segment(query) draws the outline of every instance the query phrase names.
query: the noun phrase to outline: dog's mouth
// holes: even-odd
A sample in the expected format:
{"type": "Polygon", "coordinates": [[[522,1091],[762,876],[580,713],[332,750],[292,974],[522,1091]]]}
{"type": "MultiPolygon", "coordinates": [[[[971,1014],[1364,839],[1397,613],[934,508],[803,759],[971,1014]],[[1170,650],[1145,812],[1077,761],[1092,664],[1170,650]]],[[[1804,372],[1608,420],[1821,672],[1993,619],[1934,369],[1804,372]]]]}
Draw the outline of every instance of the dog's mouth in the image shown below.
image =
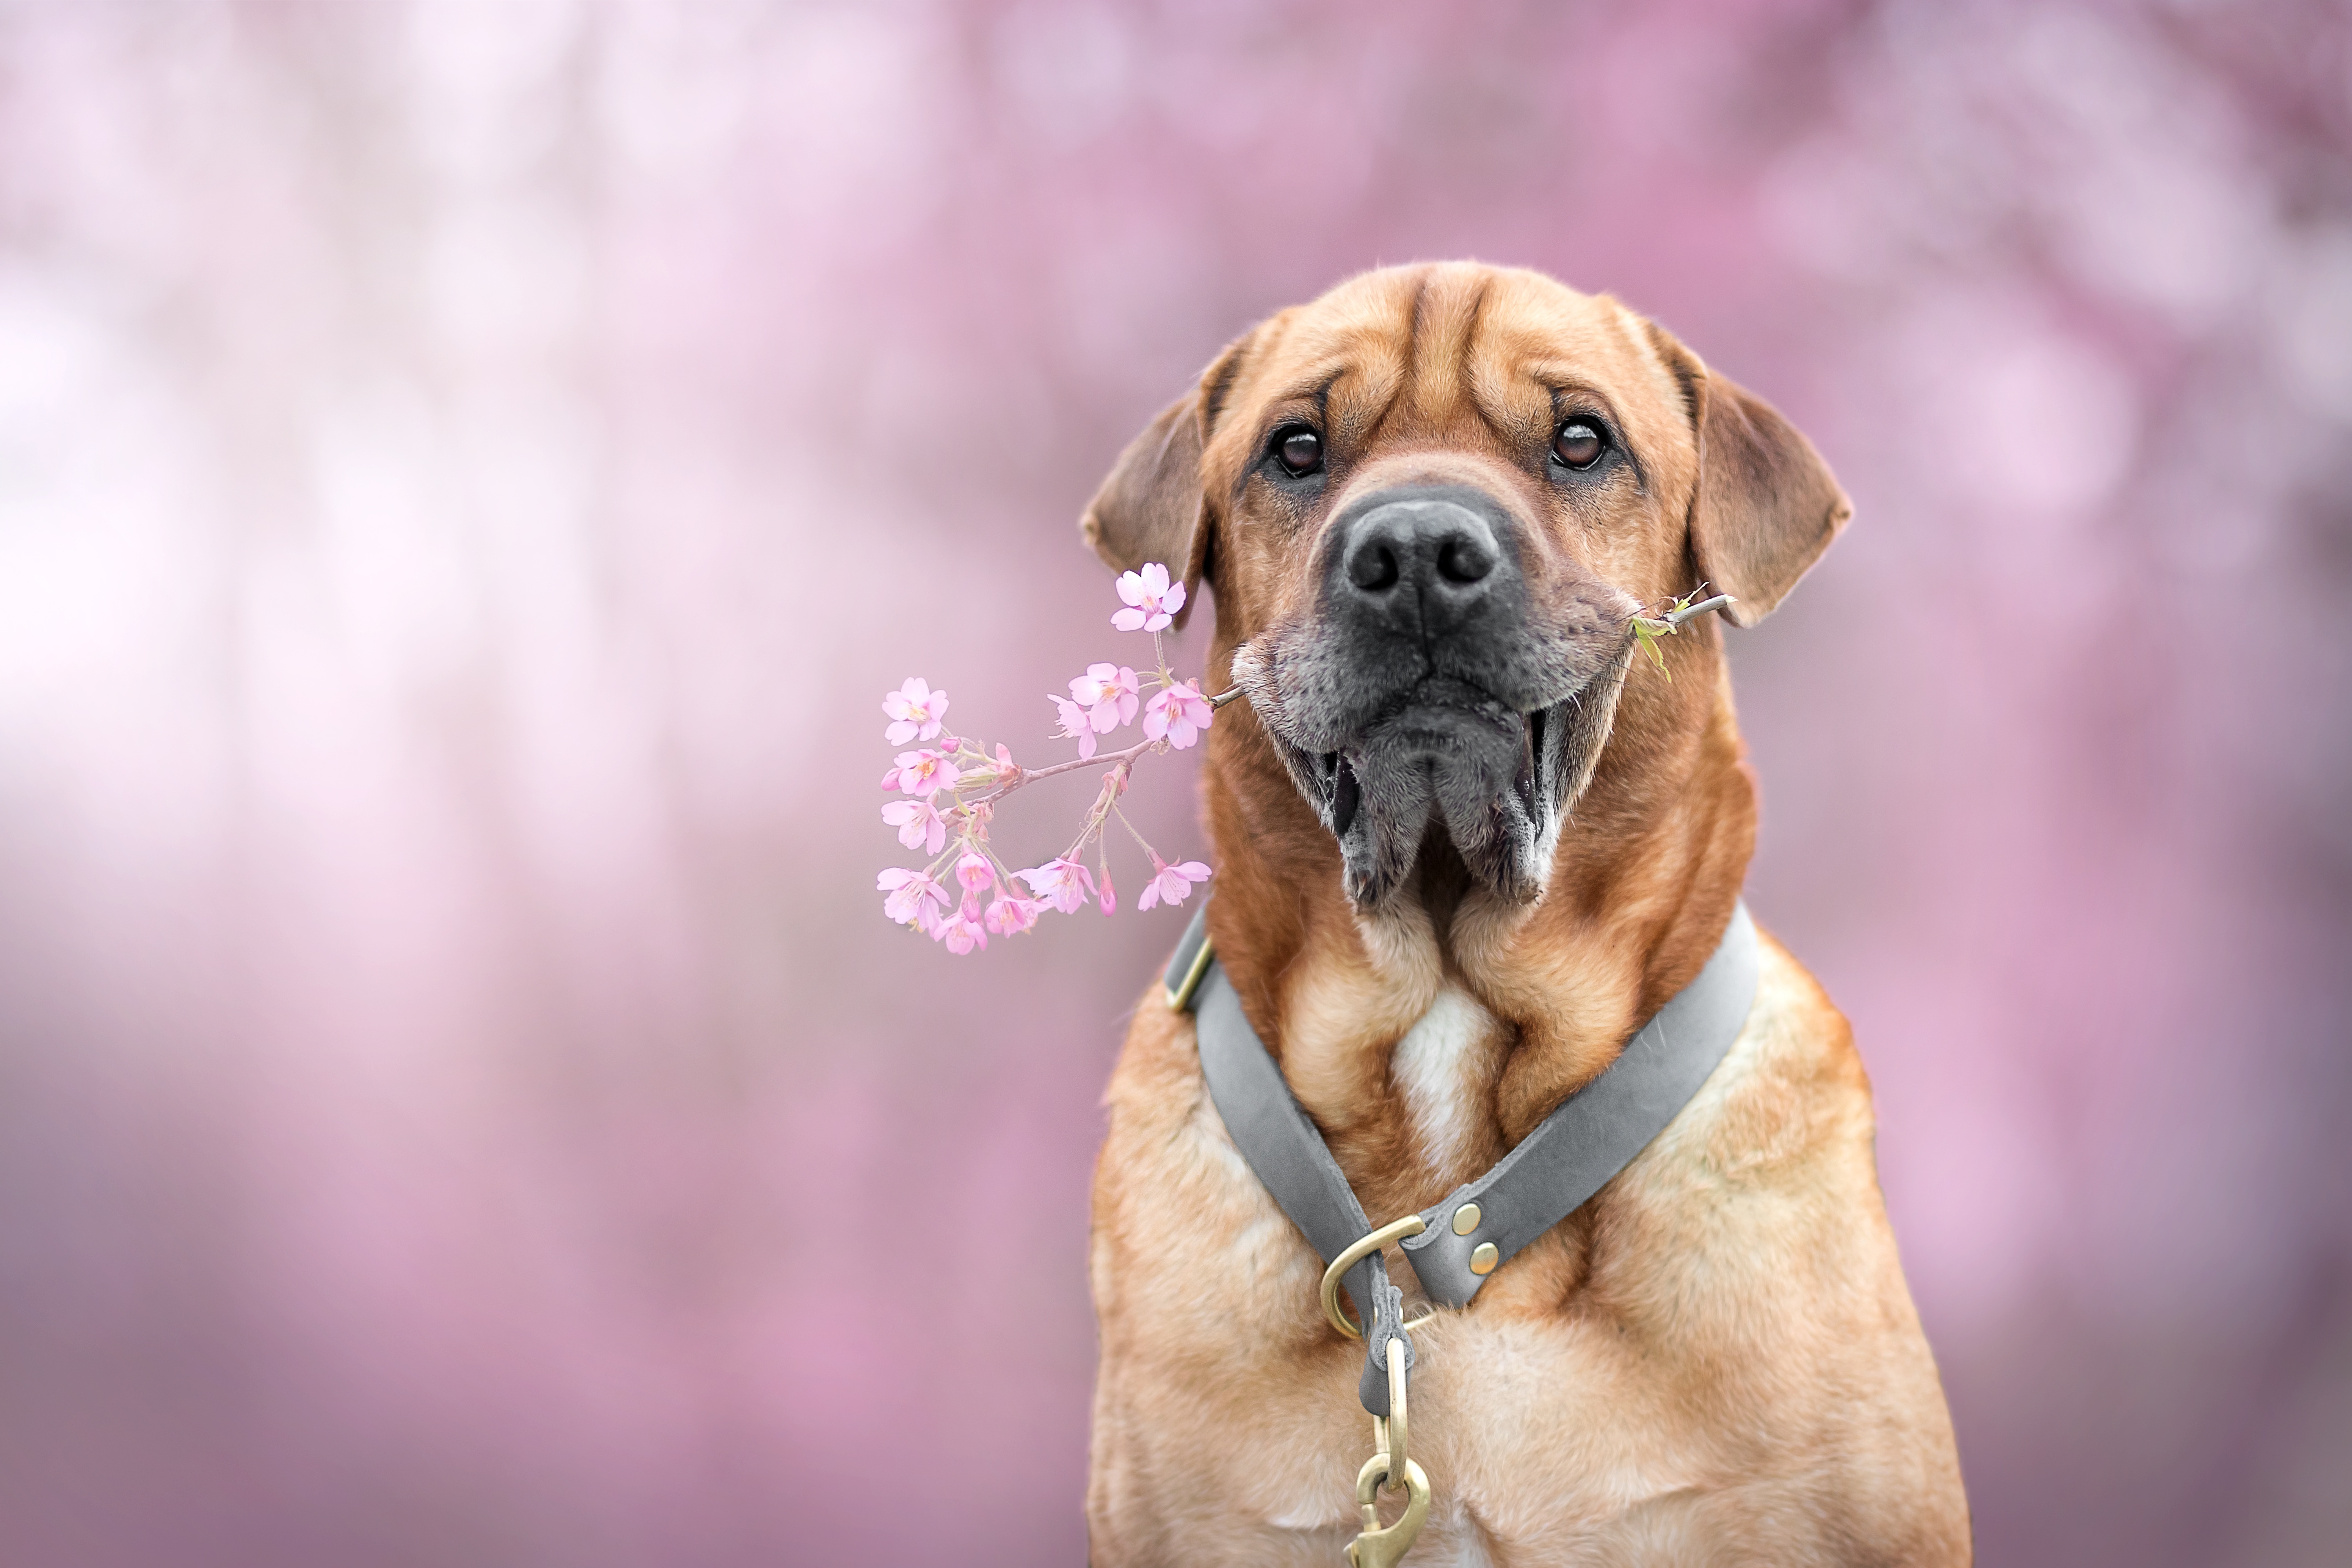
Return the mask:
{"type": "Polygon", "coordinates": [[[1559,669],[1538,706],[1521,707],[1458,675],[1428,672],[1378,700],[1318,692],[1313,658],[1297,661],[1306,670],[1286,670],[1286,661],[1246,646],[1236,654],[1234,670],[1298,786],[1343,851],[1345,889],[1360,909],[1379,907],[1408,879],[1430,835],[1443,831],[1472,882],[1512,904],[1530,905],[1541,896],[1565,816],[1589,781],[1609,731],[1633,647],[1629,635],[1621,649],[1559,669]]]}

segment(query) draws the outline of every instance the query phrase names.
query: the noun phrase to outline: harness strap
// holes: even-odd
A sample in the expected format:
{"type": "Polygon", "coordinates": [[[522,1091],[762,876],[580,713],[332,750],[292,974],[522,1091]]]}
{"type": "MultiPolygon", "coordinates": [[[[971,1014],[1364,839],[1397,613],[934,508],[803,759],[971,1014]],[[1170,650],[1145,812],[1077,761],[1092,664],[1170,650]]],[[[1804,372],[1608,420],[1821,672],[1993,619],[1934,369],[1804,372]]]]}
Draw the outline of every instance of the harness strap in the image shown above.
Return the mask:
{"type": "MultiPolygon", "coordinates": [[[[1744,1027],[1758,985],[1759,944],[1743,900],[1702,972],[1639,1030],[1610,1068],[1568,1099],[1494,1167],[1422,1213],[1426,1228],[1400,1245],[1430,1300],[1448,1307],[1465,1307],[1496,1269],[1579,1207],[1653,1142],[1708,1079],[1744,1027]]],[[[1205,898],[1165,971],[1171,1006],[1193,1010],[1203,1076],[1218,1112],[1251,1170],[1328,1264],[1373,1228],[1326,1143],[1249,1022],[1207,942],[1205,898]]],[[[1384,1253],[1374,1251],[1349,1270],[1345,1285],[1364,1321],[1367,1356],[1359,1395],[1371,1415],[1387,1416],[1386,1344],[1402,1328],[1402,1295],[1389,1279],[1384,1253]]],[[[1406,1371],[1412,1365],[1411,1336],[1404,1334],[1406,1371]]]]}
{"type": "MultiPolygon", "coordinates": [[[[1373,1228],[1331,1152],[1250,1024],[1222,967],[1212,961],[1192,999],[1202,1069],[1218,1111],[1251,1169],[1328,1265],[1373,1228]]],[[[1372,1252],[1350,1268],[1344,1280],[1366,1331],[1367,1358],[1359,1394],[1368,1412],[1385,1418],[1390,1413],[1385,1359],[1387,1341],[1398,1333],[1402,1321],[1402,1294],[1387,1275],[1384,1252],[1372,1252]]],[[[1197,915],[1184,942],[1206,944],[1203,919],[1197,915]]],[[[1410,1336],[1406,1336],[1406,1369],[1409,1375],[1413,1361],[1410,1336]]],[[[1182,974],[1183,946],[1169,973],[1182,974]]]]}
{"type": "Polygon", "coordinates": [[[1635,1035],[1610,1067],[1557,1108],[1493,1168],[1422,1213],[1429,1228],[1402,1244],[1427,1295],[1445,1306],[1465,1306],[1496,1268],[1579,1208],[1661,1134],[1711,1075],[1745,1026],[1758,987],[1759,949],[1755,928],[1743,900],[1736,904],[1724,935],[1703,970],[1635,1035]],[[1480,1271],[1477,1248],[1490,1242],[1496,1249],[1494,1264],[1480,1271]],[[1477,1205],[1477,1222],[1465,1231],[1456,1219],[1471,1203],[1477,1205]]]}

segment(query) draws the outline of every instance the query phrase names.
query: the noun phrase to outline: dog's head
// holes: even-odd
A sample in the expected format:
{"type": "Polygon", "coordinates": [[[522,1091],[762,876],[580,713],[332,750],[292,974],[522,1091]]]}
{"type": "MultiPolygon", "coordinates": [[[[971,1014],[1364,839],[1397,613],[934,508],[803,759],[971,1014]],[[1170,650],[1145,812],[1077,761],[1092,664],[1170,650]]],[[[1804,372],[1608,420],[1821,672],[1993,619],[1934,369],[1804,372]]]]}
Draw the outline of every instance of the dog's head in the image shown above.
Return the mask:
{"type": "Polygon", "coordinates": [[[1762,402],[1715,374],[1665,331],[1607,297],[1586,296],[1533,272],[1453,264],[1373,271],[1269,320],[1234,343],[1125,451],[1085,515],[1086,536],[1117,567],[1159,559],[1216,588],[1219,647],[1297,787],[1340,847],[1348,894],[1369,909],[1397,889],[1433,829],[1447,835],[1475,883],[1521,905],[1541,896],[1566,815],[1585,789],[1608,741],[1635,642],[1633,614],[1699,586],[1735,596],[1730,619],[1752,626],[1785,595],[1849,517],[1848,500],[1811,444],[1762,402]]]}

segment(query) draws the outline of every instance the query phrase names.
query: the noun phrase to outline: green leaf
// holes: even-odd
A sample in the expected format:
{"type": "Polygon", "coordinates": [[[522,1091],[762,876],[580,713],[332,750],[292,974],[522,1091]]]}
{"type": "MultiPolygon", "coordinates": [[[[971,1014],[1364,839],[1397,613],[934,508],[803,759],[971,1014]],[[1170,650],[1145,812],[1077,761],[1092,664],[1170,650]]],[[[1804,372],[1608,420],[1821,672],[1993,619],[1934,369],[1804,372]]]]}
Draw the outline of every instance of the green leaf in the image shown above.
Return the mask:
{"type": "MultiPolygon", "coordinates": [[[[1661,632],[1654,624],[1638,616],[1634,622],[1634,629],[1640,645],[1658,669],[1671,682],[1671,677],[1658,642],[1661,632]]],[[[1662,629],[1670,635],[1675,628],[1666,626],[1662,629]]]]}

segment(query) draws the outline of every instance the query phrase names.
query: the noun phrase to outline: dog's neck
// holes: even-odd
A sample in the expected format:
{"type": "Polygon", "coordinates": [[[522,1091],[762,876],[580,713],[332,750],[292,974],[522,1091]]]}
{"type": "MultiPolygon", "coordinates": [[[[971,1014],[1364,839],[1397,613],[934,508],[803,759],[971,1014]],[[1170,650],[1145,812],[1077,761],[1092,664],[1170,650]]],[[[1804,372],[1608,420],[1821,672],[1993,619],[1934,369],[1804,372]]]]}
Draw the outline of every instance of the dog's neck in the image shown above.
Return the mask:
{"type": "Polygon", "coordinates": [[[1319,1125],[1374,1222],[1423,1206],[1493,1163],[1569,1094],[1605,1068],[1641,1023],[1698,973],[1729,917],[1752,850],[1756,808],[1720,658],[1687,671],[1675,691],[1653,694],[1615,736],[1560,837],[1546,894],[1532,909],[1507,905],[1472,883],[1443,839],[1432,839],[1410,881],[1373,912],[1357,911],[1341,890],[1338,849],[1288,779],[1264,732],[1241,710],[1214,729],[1203,784],[1221,865],[1210,927],[1223,966],[1301,1102],[1319,1125]]]}

